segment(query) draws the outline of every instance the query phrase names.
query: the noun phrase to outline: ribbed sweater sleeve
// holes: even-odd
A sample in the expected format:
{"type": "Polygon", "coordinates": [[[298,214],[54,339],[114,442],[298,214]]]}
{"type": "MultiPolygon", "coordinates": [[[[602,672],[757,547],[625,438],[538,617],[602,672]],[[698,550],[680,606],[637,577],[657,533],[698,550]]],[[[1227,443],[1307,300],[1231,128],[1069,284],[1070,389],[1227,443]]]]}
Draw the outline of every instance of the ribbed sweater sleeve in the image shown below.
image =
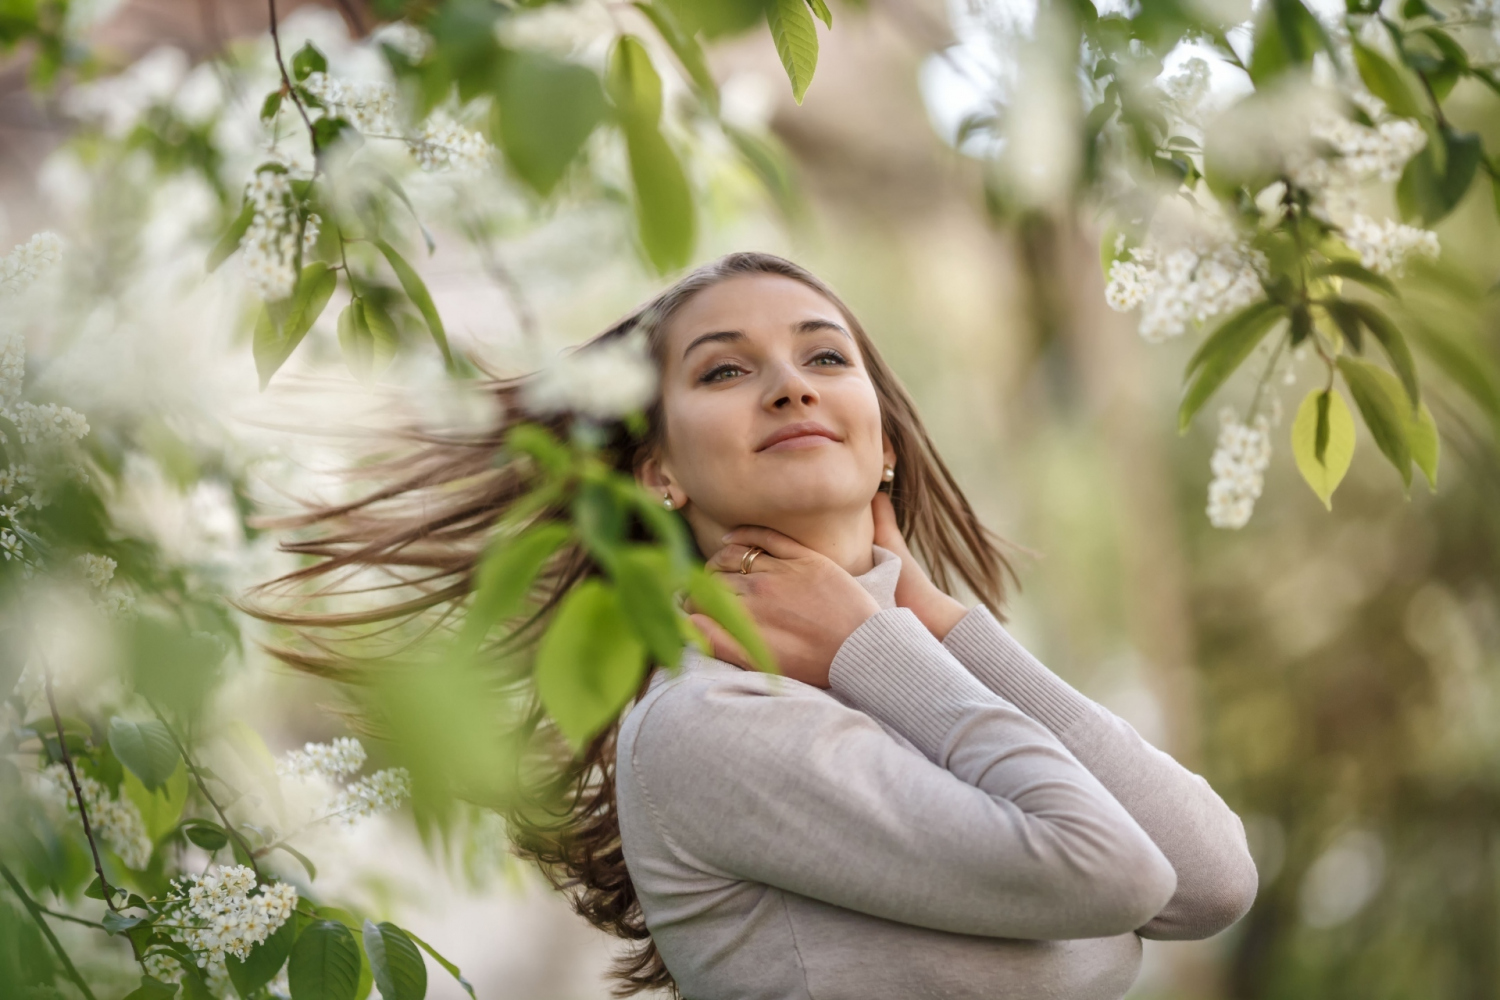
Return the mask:
{"type": "Polygon", "coordinates": [[[1176,890],[1165,906],[1137,931],[1142,937],[1165,939],[1195,939],[1209,937],[1237,921],[1252,905],[1258,886],[1257,872],[1247,846],[1242,822],[1205,780],[1144,740],[1131,725],[1071,687],[1026,650],[982,604],[971,610],[947,635],[942,644],[985,686],[1046,726],[1104,785],[1156,843],[1177,872],[1176,890]]]}
{"type": "Polygon", "coordinates": [[[685,862],[710,874],[762,883],[890,920],[957,933],[1040,940],[1103,937],[1128,933],[1159,911],[1176,888],[1172,868],[1155,844],[1097,779],[1042,724],[980,683],[904,608],[880,611],[846,639],[831,666],[830,684],[849,704],[804,685],[747,673],[741,678],[680,677],[645,707],[631,747],[630,768],[657,832],[685,862]],[[875,719],[883,720],[921,749],[921,757],[890,738],[875,719]]]}

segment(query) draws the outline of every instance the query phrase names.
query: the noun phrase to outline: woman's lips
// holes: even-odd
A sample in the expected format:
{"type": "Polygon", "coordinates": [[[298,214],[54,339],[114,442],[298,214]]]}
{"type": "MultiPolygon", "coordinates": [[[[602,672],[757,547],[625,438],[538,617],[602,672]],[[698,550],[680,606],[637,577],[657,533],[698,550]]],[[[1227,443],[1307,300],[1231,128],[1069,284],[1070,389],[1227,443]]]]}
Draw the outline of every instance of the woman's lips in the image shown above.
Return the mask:
{"type": "Polygon", "coordinates": [[[816,422],[799,422],[779,429],[763,440],[756,450],[760,451],[785,450],[796,450],[822,446],[825,442],[841,440],[833,431],[816,422]]]}

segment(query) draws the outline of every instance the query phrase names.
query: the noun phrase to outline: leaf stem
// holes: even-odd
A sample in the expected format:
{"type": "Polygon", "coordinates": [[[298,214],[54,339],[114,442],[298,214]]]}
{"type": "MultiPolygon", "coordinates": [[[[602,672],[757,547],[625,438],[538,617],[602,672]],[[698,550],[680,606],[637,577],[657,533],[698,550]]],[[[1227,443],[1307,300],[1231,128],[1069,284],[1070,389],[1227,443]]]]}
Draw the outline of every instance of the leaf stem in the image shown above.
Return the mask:
{"type": "Polygon", "coordinates": [[[49,942],[64,968],[69,978],[75,983],[86,1000],[97,1000],[87,983],[80,974],[67,953],[42,915],[46,911],[30,898],[9,868],[0,861],[0,874],[20,899],[49,942]]]}

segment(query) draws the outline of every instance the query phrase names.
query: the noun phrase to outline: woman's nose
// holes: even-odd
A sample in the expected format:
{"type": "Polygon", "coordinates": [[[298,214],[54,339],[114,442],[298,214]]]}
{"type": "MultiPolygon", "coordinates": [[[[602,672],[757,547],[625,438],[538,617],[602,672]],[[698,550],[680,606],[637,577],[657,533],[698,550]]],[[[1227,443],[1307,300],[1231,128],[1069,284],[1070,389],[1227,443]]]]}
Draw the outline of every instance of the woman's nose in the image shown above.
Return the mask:
{"type": "Polygon", "coordinates": [[[819,398],[816,391],[793,363],[776,366],[777,374],[767,398],[769,408],[775,410],[785,409],[796,403],[806,407],[816,404],[819,398]]]}

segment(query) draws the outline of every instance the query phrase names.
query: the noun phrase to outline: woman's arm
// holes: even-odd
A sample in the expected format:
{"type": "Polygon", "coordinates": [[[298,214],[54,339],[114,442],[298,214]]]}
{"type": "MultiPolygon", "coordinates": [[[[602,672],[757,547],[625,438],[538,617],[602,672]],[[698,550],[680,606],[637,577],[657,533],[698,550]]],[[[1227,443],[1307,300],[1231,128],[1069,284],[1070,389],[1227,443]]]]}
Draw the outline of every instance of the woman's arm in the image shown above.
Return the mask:
{"type": "Polygon", "coordinates": [[[887,919],[951,932],[1012,938],[1055,939],[1109,936],[1133,931],[1161,909],[1176,888],[1172,867],[1155,844],[1096,778],[1041,724],[977,682],[906,608],[873,614],[840,645],[829,672],[829,685],[859,712],[806,686],[748,673],[738,679],[688,674],[644,706],[630,743],[629,771],[659,832],[684,860],[705,871],[766,884],[887,919]],[[883,720],[922,750],[925,760],[891,739],[873,719],[883,720]]]}
{"type": "Polygon", "coordinates": [[[1214,935],[1239,919],[1252,905],[1258,886],[1257,871],[1249,853],[1242,823],[1205,780],[1144,740],[1131,725],[1072,688],[1027,651],[982,604],[971,610],[948,632],[942,643],[987,689],[997,693],[1046,726],[1105,786],[1161,848],[1177,872],[1177,890],[1166,906],[1138,931],[1142,936],[1163,939],[1197,939],[1214,935]]]}

